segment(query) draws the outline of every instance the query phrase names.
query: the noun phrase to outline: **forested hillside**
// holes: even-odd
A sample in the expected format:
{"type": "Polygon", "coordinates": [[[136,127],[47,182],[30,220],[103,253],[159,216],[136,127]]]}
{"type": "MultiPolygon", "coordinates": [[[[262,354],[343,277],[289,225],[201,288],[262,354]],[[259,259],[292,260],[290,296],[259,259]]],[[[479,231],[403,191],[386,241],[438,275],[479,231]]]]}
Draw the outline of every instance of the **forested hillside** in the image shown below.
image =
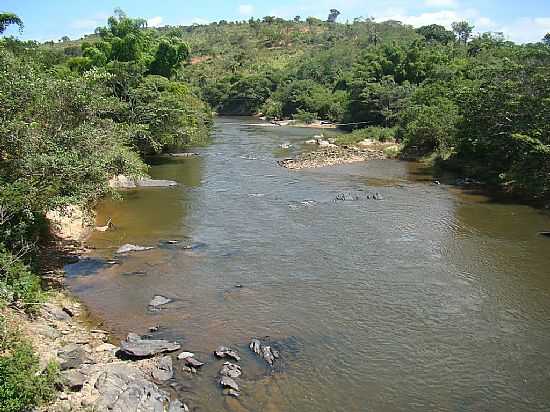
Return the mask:
{"type": "MultiPolygon", "coordinates": [[[[473,27],[465,22],[456,22],[453,32],[437,25],[414,28],[395,21],[379,23],[369,20],[357,20],[350,24],[329,23],[310,18],[303,22],[298,16],[292,21],[267,17],[261,20],[233,23],[221,22],[203,26],[162,29],[163,33],[185,39],[192,51],[192,61],[177,76],[196,87],[206,101],[220,113],[239,114],[262,113],[273,118],[293,118],[308,121],[316,118],[348,124],[347,128],[384,127],[404,143],[404,153],[420,155],[434,154],[435,158],[467,175],[536,198],[548,197],[550,189],[549,107],[550,49],[547,39],[535,44],[519,45],[506,41],[500,32],[472,36],[473,27]]],[[[382,134],[378,128],[356,133],[358,139],[382,134]]]]}

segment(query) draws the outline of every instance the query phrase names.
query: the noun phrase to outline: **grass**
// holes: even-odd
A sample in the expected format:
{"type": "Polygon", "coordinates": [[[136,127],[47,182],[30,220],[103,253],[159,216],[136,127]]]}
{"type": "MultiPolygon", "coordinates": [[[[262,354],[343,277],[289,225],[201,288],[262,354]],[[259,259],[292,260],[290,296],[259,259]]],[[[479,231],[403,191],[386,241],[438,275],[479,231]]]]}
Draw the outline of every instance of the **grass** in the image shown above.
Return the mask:
{"type": "Polygon", "coordinates": [[[13,325],[8,325],[4,317],[0,316],[0,410],[4,412],[18,412],[31,409],[53,399],[60,381],[59,367],[54,363],[49,363],[44,370],[40,370],[39,359],[33,351],[31,344],[21,336],[17,330],[13,330],[13,325]]]}

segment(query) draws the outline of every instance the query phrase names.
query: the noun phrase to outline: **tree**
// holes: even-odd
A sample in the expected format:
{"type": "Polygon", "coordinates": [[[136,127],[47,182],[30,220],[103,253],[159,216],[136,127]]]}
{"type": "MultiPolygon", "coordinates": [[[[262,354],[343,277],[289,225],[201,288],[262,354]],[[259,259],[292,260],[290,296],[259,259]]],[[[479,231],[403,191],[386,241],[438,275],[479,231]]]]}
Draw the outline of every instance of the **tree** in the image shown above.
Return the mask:
{"type": "Polygon", "coordinates": [[[336,21],[336,20],[341,13],[336,9],[331,9],[327,19],[327,22],[331,23],[335,23],[336,21]]]}
{"type": "Polygon", "coordinates": [[[453,22],[452,25],[453,32],[457,35],[459,41],[464,43],[465,44],[467,43],[475,27],[466,21],[460,21],[458,22],[453,22]]]}
{"type": "Polygon", "coordinates": [[[549,46],[550,46],[550,33],[547,33],[542,40],[543,43],[549,46]]]}
{"type": "Polygon", "coordinates": [[[15,24],[19,26],[19,30],[21,33],[24,27],[22,20],[15,14],[11,13],[0,13],[0,34],[4,33],[8,26],[15,24]]]}
{"type": "Polygon", "coordinates": [[[170,78],[179,64],[187,60],[190,54],[189,46],[185,43],[177,39],[173,38],[174,39],[162,39],[159,44],[154,59],[150,65],[149,73],[163,76],[167,78],[170,78]]]}
{"type": "Polygon", "coordinates": [[[447,44],[455,39],[453,32],[446,30],[444,26],[433,24],[431,25],[423,26],[417,29],[416,28],[416,32],[423,36],[429,42],[435,42],[445,44],[447,44]]]}
{"type": "Polygon", "coordinates": [[[64,36],[62,37],[61,37],[60,41],[63,42],[69,42],[71,40],[68,36],[64,36]]]}

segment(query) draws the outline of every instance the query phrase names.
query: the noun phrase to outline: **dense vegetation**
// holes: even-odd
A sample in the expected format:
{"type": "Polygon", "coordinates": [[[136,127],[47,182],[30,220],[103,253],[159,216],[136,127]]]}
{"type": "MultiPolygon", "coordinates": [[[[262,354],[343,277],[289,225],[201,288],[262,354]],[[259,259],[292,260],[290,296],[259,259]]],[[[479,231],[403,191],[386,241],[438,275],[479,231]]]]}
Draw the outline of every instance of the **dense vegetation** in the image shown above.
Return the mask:
{"type": "Polygon", "coordinates": [[[293,118],[307,122],[316,118],[345,124],[347,128],[371,128],[354,136],[372,137],[393,135],[402,141],[405,155],[429,155],[443,166],[532,198],[543,199],[550,197],[549,122],[550,36],[535,44],[518,45],[508,41],[499,33],[487,33],[472,37],[473,27],[466,22],[456,22],[451,32],[438,24],[416,28],[393,21],[378,23],[368,19],[344,24],[331,23],[309,18],[303,21],[297,16],[292,22],[273,17],[243,22],[221,22],[184,28],[165,28],[160,31],[183,39],[192,48],[192,65],[186,65],[178,76],[201,90],[202,97],[221,113],[234,114],[262,113],[273,118],[293,118]],[[380,134],[380,127],[392,129],[380,134]]]}
{"type": "MultiPolygon", "coordinates": [[[[331,10],[327,23],[314,18],[286,20],[273,17],[181,27],[148,28],[145,20],[130,18],[118,9],[105,25],[81,40],[41,43],[0,38],[0,309],[9,304],[32,312],[43,298],[32,257],[46,235],[45,212],[75,204],[88,207],[110,192],[107,179],[117,174],[139,176],[146,172],[145,156],[207,142],[212,119],[212,113],[248,115],[262,113],[269,118],[293,118],[307,123],[317,119],[339,123],[353,132],[339,139],[344,144],[368,138],[401,141],[404,155],[428,156],[441,165],[535,199],[550,199],[550,34],[536,44],[518,45],[505,40],[501,34],[488,33],[472,37],[473,27],[466,22],[453,23],[453,32],[436,24],[415,29],[396,21],[378,23],[370,19],[357,19],[350,23],[337,23],[338,10],[331,10]]],[[[36,374],[36,361],[26,343],[2,330],[0,334],[0,407],[13,411],[25,408],[48,398],[54,369],[36,374]],[[21,387],[20,379],[31,383],[21,387]],[[18,377],[25,369],[30,375],[18,377]]],[[[23,29],[23,23],[16,15],[0,12],[0,35],[12,23],[23,29]]]]}
{"type": "MultiPolygon", "coordinates": [[[[32,314],[44,298],[39,279],[34,273],[36,269],[35,254],[49,234],[44,215],[50,210],[64,210],[69,204],[88,208],[111,191],[107,182],[115,175],[140,176],[146,172],[145,155],[172,150],[178,150],[188,145],[204,143],[207,139],[211,122],[211,110],[195,93],[190,85],[174,80],[175,69],[190,57],[188,46],[180,40],[159,36],[154,37],[144,30],[143,20],[129,18],[119,10],[98,33],[97,40],[92,43],[81,43],[78,55],[70,56],[48,47],[43,47],[34,42],[22,42],[9,38],[0,40],[0,312],[7,305],[18,307],[32,314]]],[[[8,333],[0,315],[0,409],[8,411],[24,410],[50,398],[56,374],[54,366],[41,372],[29,344],[17,334],[8,333]]],[[[11,24],[22,26],[21,20],[13,14],[0,14],[0,33],[11,24]]]]}

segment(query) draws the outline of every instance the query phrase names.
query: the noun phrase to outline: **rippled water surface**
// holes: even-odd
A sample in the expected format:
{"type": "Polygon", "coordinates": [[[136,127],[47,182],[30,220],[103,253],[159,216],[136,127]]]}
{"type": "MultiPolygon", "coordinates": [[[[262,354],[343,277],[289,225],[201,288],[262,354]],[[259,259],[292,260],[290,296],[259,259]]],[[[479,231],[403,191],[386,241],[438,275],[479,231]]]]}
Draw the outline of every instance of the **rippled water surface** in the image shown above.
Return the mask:
{"type": "Polygon", "coordinates": [[[209,363],[198,375],[177,374],[177,392],[199,411],[541,411],[550,409],[550,240],[537,236],[538,230],[550,230],[550,217],[527,206],[498,204],[478,195],[469,195],[447,185],[434,186],[415,164],[395,161],[379,161],[311,170],[291,171],[278,167],[275,161],[303,150],[302,143],[317,131],[256,126],[257,120],[222,118],[217,120],[214,144],[200,150],[200,158],[156,160],[150,172],[153,177],[178,180],[179,188],[126,191],[124,201],[105,201],[98,210],[98,225],[112,216],[116,231],[94,234],[90,242],[96,257],[109,259],[122,243],[158,246],[155,250],[132,254],[113,267],[92,261],[69,270],[71,289],[121,338],[130,331],[146,333],[149,326],[161,324],[157,337],[174,339],[209,363]],[[209,355],[220,344],[235,346],[243,353],[242,397],[238,400],[223,398],[214,378],[221,365],[209,355]],[[283,361],[271,373],[247,351],[247,343],[252,336],[268,336],[282,348],[283,361]],[[159,312],[149,312],[147,304],[156,293],[175,300],[159,312]],[[335,196],[342,192],[358,196],[358,201],[334,202],[335,196]],[[367,195],[378,192],[385,200],[366,200],[367,195]],[[288,141],[295,145],[289,150],[279,149],[280,144],[288,141]],[[162,245],[168,239],[181,240],[180,245],[162,245]]]}

